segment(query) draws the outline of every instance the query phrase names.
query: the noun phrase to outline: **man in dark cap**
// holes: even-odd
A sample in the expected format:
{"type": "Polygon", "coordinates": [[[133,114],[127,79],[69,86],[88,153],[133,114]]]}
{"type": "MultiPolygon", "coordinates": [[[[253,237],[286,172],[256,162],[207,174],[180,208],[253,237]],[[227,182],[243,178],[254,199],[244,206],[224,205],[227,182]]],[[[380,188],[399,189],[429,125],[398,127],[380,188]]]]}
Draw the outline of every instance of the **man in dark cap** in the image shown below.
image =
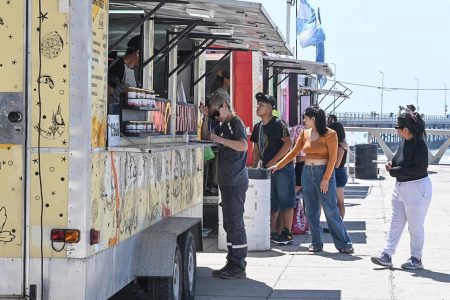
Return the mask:
{"type": "MultiPolygon", "coordinates": [[[[250,140],[254,143],[253,152],[253,167],[256,167],[261,159],[263,168],[268,168],[274,165],[288,153],[292,145],[287,124],[282,120],[272,115],[273,111],[276,107],[276,102],[273,96],[257,93],[255,97],[257,101],[257,107],[256,114],[261,118],[260,122],[254,126],[250,140]]],[[[295,206],[295,173],[293,164],[289,164],[277,172],[271,174],[271,241],[280,245],[287,245],[293,243],[292,232],[293,209],[295,206]],[[280,218],[277,226],[277,220],[279,214],[280,218]]]]}
{"type": "Polygon", "coordinates": [[[137,80],[138,74],[136,74],[137,68],[140,62],[141,44],[141,36],[140,35],[132,37],[128,42],[125,55],[112,62],[108,70],[108,104],[120,104],[120,94],[124,92],[127,87],[137,87],[137,80]]]}

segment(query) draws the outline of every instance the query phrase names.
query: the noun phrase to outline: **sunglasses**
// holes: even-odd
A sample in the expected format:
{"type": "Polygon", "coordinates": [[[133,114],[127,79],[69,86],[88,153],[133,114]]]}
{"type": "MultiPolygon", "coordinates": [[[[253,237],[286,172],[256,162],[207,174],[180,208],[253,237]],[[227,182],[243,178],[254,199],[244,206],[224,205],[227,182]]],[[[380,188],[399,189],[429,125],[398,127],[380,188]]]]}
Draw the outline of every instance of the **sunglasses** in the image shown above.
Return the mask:
{"type": "Polygon", "coordinates": [[[210,119],[214,119],[219,116],[220,116],[220,112],[217,110],[213,111],[210,115],[209,113],[209,117],[210,119]]]}

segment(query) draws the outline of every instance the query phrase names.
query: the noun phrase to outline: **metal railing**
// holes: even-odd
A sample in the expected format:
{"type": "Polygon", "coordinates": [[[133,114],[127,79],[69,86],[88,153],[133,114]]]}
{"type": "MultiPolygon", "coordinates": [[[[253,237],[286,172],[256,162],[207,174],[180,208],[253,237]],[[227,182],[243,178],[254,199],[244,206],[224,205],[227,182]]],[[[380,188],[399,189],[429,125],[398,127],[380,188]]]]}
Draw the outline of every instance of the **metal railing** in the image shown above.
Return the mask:
{"type": "MultiPolygon", "coordinates": [[[[394,155],[391,149],[381,135],[391,134],[392,135],[397,134],[396,129],[392,128],[383,128],[361,127],[345,127],[346,132],[359,132],[368,133],[367,138],[367,143],[371,143],[375,139],[386,156],[390,161],[394,155]]],[[[450,145],[450,130],[431,129],[427,129],[426,132],[428,136],[438,136],[445,137],[443,144],[439,147],[438,151],[433,155],[429,150],[429,164],[438,164],[447,149],[450,145]]]]}
{"type": "MultiPolygon", "coordinates": [[[[366,123],[380,124],[384,124],[388,123],[391,124],[395,124],[397,120],[397,114],[393,113],[384,114],[372,113],[348,112],[343,113],[336,113],[338,121],[344,124],[354,124],[362,122],[366,123]]],[[[436,123],[450,125],[450,119],[448,116],[430,115],[422,115],[423,119],[426,124],[434,124],[436,123]]]]}

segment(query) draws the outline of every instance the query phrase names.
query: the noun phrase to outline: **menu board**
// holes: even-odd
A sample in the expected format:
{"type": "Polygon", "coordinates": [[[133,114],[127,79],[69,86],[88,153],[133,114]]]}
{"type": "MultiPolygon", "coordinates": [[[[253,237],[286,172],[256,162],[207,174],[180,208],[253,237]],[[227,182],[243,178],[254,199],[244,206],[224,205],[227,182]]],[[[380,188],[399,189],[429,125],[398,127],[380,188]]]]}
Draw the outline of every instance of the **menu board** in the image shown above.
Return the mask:
{"type": "Polygon", "coordinates": [[[92,55],[91,64],[91,109],[92,115],[91,119],[92,123],[91,142],[92,148],[105,147],[106,145],[107,119],[107,80],[108,58],[107,54],[108,48],[108,32],[108,0],[92,0],[92,45],[91,51],[92,55]]]}

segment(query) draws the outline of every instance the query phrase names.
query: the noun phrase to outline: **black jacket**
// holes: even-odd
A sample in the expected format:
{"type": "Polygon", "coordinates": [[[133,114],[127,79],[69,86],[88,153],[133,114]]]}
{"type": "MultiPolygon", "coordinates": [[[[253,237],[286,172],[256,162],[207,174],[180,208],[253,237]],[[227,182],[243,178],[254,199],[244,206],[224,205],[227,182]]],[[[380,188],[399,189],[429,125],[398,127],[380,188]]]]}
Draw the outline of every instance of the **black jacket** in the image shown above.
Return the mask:
{"type": "Polygon", "coordinates": [[[400,145],[392,160],[392,167],[389,172],[391,176],[396,177],[398,182],[404,182],[416,180],[424,178],[428,176],[427,170],[428,166],[428,149],[424,139],[417,140],[413,139],[411,140],[404,140],[400,145]]]}

